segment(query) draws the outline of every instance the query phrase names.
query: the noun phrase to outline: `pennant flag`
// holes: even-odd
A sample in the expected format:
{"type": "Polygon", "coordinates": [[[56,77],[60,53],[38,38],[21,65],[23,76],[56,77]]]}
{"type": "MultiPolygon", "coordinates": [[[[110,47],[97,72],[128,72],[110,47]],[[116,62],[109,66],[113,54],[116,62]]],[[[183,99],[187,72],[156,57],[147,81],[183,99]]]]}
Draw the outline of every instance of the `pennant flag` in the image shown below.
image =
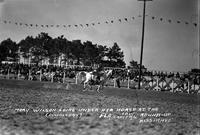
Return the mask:
{"type": "Polygon", "coordinates": [[[121,19],[119,19],[119,22],[121,22],[121,19]]]}
{"type": "Polygon", "coordinates": [[[197,24],[198,23],[193,23],[196,28],[197,24]]]}
{"type": "Polygon", "coordinates": [[[44,25],[41,25],[41,27],[44,27],[44,25]]]}
{"type": "Polygon", "coordinates": [[[38,27],[37,23],[35,26],[38,27]]]}
{"type": "Polygon", "coordinates": [[[155,18],[153,15],[152,19],[154,20],[155,18]]]}
{"type": "Polygon", "coordinates": [[[68,25],[68,27],[71,27],[71,25],[68,25]]]}
{"type": "Polygon", "coordinates": [[[168,22],[171,23],[172,22],[169,18],[168,22]]]}
{"type": "Polygon", "coordinates": [[[185,22],[186,25],[190,23],[186,22],[185,22]]]}
{"type": "Polygon", "coordinates": [[[124,18],[125,21],[128,21],[127,18],[124,18]]]}
{"type": "Polygon", "coordinates": [[[63,27],[66,27],[66,25],[63,25],[63,27]]]}
{"type": "Polygon", "coordinates": [[[107,20],[105,23],[109,24],[108,23],[107,20]]]}
{"type": "Polygon", "coordinates": [[[82,26],[84,25],[80,24],[81,27],[84,27],[82,26]]]}
{"type": "Polygon", "coordinates": [[[92,23],[93,27],[95,24],[96,23],[92,23]]]}
{"type": "Polygon", "coordinates": [[[136,18],[132,17],[133,20],[136,18]]]}
{"type": "Polygon", "coordinates": [[[18,25],[17,21],[16,23],[15,21],[15,25],[18,25]]]}
{"type": "Polygon", "coordinates": [[[115,21],[111,20],[111,24],[112,23],[115,21]]]}
{"type": "Polygon", "coordinates": [[[51,27],[54,27],[54,25],[51,25],[51,27]]]}
{"type": "Polygon", "coordinates": [[[160,21],[164,20],[162,19],[164,18],[160,18],[160,21]]]}
{"type": "Polygon", "coordinates": [[[100,22],[97,23],[100,24],[100,22]]]}
{"type": "Polygon", "coordinates": [[[90,24],[86,24],[87,28],[89,25],[90,24]]]}
{"type": "Polygon", "coordinates": [[[48,25],[45,26],[48,27],[48,25]]]}
{"type": "Polygon", "coordinates": [[[8,21],[4,21],[5,25],[7,22],[8,21]]]}
{"type": "Polygon", "coordinates": [[[59,25],[56,25],[56,27],[59,27],[59,25]]]}
{"type": "Polygon", "coordinates": [[[31,28],[33,25],[34,24],[30,24],[31,28]]]}
{"type": "Polygon", "coordinates": [[[24,24],[27,26],[28,26],[28,24],[24,24]]]}
{"type": "Polygon", "coordinates": [[[177,21],[177,23],[180,23],[180,21],[177,21]]]}
{"type": "Polygon", "coordinates": [[[23,23],[20,23],[20,27],[22,24],[23,23]]]}
{"type": "Polygon", "coordinates": [[[76,27],[78,27],[78,25],[73,25],[76,27]]]}

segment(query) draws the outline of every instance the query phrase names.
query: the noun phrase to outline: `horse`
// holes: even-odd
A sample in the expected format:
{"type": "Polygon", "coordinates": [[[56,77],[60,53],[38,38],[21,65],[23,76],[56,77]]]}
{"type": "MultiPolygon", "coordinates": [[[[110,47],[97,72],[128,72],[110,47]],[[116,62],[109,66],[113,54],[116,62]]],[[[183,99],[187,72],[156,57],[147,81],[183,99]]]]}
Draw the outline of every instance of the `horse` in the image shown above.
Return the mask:
{"type": "Polygon", "coordinates": [[[94,72],[92,71],[90,72],[82,71],[78,73],[77,73],[76,77],[78,77],[76,78],[82,81],[80,82],[84,84],[84,92],[86,88],[86,85],[90,86],[90,89],[92,89],[92,85],[97,85],[97,92],[101,92],[99,91],[101,87],[102,89],[103,87],[106,82],[112,75],[113,70],[109,70],[105,71],[97,72],[96,75],[94,70],[94,72]]]}

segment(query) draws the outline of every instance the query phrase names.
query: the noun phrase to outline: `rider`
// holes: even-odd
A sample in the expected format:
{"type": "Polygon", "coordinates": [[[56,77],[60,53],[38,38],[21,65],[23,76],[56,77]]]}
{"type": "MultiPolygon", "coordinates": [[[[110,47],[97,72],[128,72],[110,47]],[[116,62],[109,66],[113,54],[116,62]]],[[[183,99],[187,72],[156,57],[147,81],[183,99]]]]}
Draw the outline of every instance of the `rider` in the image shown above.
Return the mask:
{"type": "Polygon", "coordinates": [[[95,76],[96,76],[96,82],[99,83],[100,81],[100,76],[101,78],[100,71],[102,71],[102,68],[104,67],[100,66],[98,68],[94,70],[92,74],[95,76]]]}

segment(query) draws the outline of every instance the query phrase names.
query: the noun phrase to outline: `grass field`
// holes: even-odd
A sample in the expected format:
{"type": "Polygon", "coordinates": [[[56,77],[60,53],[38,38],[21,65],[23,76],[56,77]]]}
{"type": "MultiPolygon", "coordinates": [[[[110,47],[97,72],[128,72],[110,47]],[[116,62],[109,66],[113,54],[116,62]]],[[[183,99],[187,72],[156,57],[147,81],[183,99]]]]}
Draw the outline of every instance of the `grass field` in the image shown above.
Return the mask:
{"type": "Polygon", "coordinates": [[[0,135],[56,135],[105,135],[147,135],[145,134],[154,135],[199,135],[200,129],[200,123],[199,118],[200,114],[199,95],[192,95],[181,93],[162,92],[141,90],[105,88],[100,93],[87,91],[83,92],[81,85],[69,85],[68,89],[65,89],[67,85],[63,85],[55,83],[34,82],[30,81],[4,80],[0,80],[0,135]],[[121,117],[127,115],[115,110],[120,108],[135,108],[137,111],[128,111],[130,116],[136,116],[133,119],[121,117]],[[141,113],[154,114],[169,114],[166,116],[147,116],[143,117],[141,113]],[[94,108],[99,110],[97,111],[80,111],[80,109],[89,109],[94,108]],[[106,113],[101,110],[105,108],[110,110],[106,113]],[[169,120],[163,122],[157,120],[169,120]],[[141,110],[138,108],[145,108],[145,110],[141,110]],[[74,112],[73,112],[68,109],[74,109],[74,112]],[[151,109],[153,110],[147,110],[147,108],[151,109]],[[115,111],[111,111],[112,108],[115,111]],[[152,109],[158,109],[157,111],[152,109]],[[153,121],[147,121],[151,119],[153,121]]]}

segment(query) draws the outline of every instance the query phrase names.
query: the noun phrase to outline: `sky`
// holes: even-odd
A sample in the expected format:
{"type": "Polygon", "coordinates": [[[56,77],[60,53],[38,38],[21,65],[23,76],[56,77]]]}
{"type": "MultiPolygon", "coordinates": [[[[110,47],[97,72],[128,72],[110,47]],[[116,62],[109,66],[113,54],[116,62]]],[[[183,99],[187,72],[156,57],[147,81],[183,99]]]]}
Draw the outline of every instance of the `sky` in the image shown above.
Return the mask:
{"type": "MultiPolygon", "coordinates": [[[[50,36],[55,37],[63,35],[69,40],[74,40],[79,39],[83,42],[88,40],[93,42],[95,44],[106,45],[110,47],[116,42],[124,52],[125,60],[128,66],[130,60],[135,60],[139,62],[140,57],[140,53],[142,30],[142,17],[138,17],[138,15],[142,15],[143,9],[143,2],[136,0],[0,0],[0,41],[10,38],[15,41],[18,42],[29,35],[35,36],[42,32],[47,32],[50,36]],[[82,24],[102,22],[113,20],[117,20],[120,18],[127,18],[135,17],[135,19],[131,21],[121,23],[116,21],[113,23],[97,25],[89,27],[72,27],[68,28],[60,27],[45,28],[39,27],[33,27],[17,26],[13,24],[4,24],[2,20],[9,20],[15,22],[20,22],[29,24],[60,25],[66,24],[67,25],[82,24]]],[[[152,70],[175,71],[187,71],[198,66],[198,41],[199,37],[198,33],[199,25],[195,27],[191,24],[198,21],[199,4],[197,0],[154,0],[147,2],[146,13],[148,16],[146,17],[145,34],[143,59],[143,63],[147,69],[152,70]],[[182,22],[188,21],[190,25],[185,25],[184,23],[176,24],[177,19],[182,22]],[[171,19],[173,23],[168,23],[167,19],[171,19]],[[155,21],[150,17],[155,16],[155,21]],[[160,21],[159,18],[163,18],[163,21],[160,21]]]]}

